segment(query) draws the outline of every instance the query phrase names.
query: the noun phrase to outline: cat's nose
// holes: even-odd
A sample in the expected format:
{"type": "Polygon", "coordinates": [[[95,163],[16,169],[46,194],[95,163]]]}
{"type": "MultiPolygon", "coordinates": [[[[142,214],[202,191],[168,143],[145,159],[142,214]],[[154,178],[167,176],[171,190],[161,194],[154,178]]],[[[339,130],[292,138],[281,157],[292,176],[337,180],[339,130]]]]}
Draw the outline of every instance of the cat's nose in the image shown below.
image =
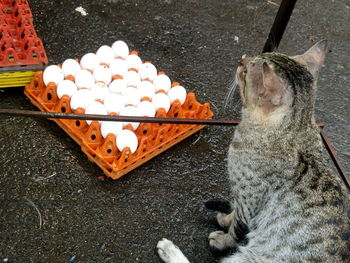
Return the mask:
{"type": "Polygon", "coordinates": [[[245,66],[249,61],[250,60],[248,56],[247,55],[243,55],[240,61],[239,62],[239,66],[245,66]]]}

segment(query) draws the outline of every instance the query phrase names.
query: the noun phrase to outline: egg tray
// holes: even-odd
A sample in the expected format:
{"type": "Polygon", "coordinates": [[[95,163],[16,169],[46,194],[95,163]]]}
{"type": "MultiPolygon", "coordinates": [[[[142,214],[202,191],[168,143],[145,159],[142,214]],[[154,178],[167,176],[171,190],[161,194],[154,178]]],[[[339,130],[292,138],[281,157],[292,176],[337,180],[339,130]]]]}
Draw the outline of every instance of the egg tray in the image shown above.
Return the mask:
{"type": "MultiPolygon", "coordinates": [[[[205,125],[141,123],[135,132],[138,139],[138,147],[135,153],[131,153],[127,146],[121,153],[116,146],[116,139],[114,134],[110,134],[105,138],[102,137],[100,130],[100,125],[98,121],[94,121],[89,125],[83,120],[53,119],[66,133],[80,145],[82,150],[87,156],[89,160],[95,163],[103,170],[104,174],[113,179],[117,179],[184,139],[205,127],[205,125]]],[[[29,85],[26,85],[24,92],[31,102],[42,111],[49,112],[59,112],[72,113],[69,96],[65,95],[60,99],[57,97],[55,84],[49,83],[46,87],[43,82],[42,71],[37,71],[29,85]]],[[[197,100],[194,93],[188,93],[186,100],[182,106],[177,99],[171,106],[167,114],[163,108],[157,111],[156,117],[179,118],[193,118],[208,119],[212,118],[213,114],[210,109],[209,103],[200,104],[197,100]]],[[[78,109],[73,113],[84,113],[84,110],[78,109]]]]}
{"type": "Polygon", "coordinates": [[[41,39],[37,35],[33,25],[32,14],[27,0],[3,0],[0,4],[0,84],[0,88],[7,87],[23,86],[29,83],[33,77],[35,71],[42,70],[48,61],[41,39]]]}

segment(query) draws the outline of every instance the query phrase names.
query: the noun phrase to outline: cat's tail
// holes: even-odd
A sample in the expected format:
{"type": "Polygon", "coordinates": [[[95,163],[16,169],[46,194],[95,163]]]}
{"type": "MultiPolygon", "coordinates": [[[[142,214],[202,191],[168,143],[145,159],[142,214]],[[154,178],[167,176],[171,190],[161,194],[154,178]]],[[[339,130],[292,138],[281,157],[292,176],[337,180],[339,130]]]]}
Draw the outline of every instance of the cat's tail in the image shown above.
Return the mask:
{"type": "Polygon", "coordinates": [[[219,212],[225,213],[226,214],[230,214],[232,211],[231,203],[229,201],[225,200],[207,200],[209,201],[205,201],[204,204],[207,209],[212,210],[219,212]]]}

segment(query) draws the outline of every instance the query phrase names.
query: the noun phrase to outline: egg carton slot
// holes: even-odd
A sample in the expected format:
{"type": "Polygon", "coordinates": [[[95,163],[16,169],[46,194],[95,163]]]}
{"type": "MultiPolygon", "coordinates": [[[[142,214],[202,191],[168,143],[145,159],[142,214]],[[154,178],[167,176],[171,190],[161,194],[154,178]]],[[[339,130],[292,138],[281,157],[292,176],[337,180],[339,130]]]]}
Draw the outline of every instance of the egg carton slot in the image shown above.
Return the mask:
{"type": "MultiPolygon", "coordinates": [[[[89,124],[84,120],[71,120],[55,119],[54,121],[73,139],[80,145],[83,152],[87,155],[88,159],[96,164],[103,170],[104,174],[113,179],[117,179],[184,139],[205,127],[205,125],[162,124],[141,123],[135,131],[130,123],[125,128],[132,131],[137,135],[138,147],[134,152],[128,147],[119,150],[116,144],[116,139],[117,135],[111,133],[104,137],[101,133],[101,123],[97,121],[93,121],[89,124]]],[[[43,80],[43,72],[39,71],[34,76],[30,84],[25,87],[24,93],[30,99],[31,103],[37,107],[42,111],[49,112],[80,113],[85,113],[84,109],[80,108],[73,110],[70,105],[70,96],[64,94],[60,99],[57,95],[57,87],[55,83],[51,82],[46,85],[43,80]]],[[[213,116],[209,103],[202,104],[197,101],[194,93],[188,92],[184,104],[177,100],[172,103],[170,109],[166,112],[165,108],[159,108],[156,113],[156,117],[179,118],[192,118],[211,119],[213,116]]]]}
{"type": "Polygon", "coordinates": [[[0,87],[8,87],[23,86],[29,83],[33,76],[35,71],[41,70],[49,63],[41,40],[37,35],[33,25],[33,20],[31,11],[27,0],[3,0],[0,4],[0,83],[0,87]]]}

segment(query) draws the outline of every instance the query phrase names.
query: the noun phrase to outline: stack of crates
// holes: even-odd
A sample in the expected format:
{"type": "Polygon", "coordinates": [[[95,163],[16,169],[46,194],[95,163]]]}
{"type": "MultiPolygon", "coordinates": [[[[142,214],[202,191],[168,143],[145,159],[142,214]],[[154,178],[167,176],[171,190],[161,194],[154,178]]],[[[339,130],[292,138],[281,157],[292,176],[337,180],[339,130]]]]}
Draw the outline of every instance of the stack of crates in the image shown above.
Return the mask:
{"type": "Polygon", "coordinates": [[[47,65],[48,61],[41,39],[36,34],[33,24],[32,14],[27,0],[2,0],[0,3],[0,82],[0,88],[22,86],[29,84],[36,71],[41,70],[47,65]]]}

